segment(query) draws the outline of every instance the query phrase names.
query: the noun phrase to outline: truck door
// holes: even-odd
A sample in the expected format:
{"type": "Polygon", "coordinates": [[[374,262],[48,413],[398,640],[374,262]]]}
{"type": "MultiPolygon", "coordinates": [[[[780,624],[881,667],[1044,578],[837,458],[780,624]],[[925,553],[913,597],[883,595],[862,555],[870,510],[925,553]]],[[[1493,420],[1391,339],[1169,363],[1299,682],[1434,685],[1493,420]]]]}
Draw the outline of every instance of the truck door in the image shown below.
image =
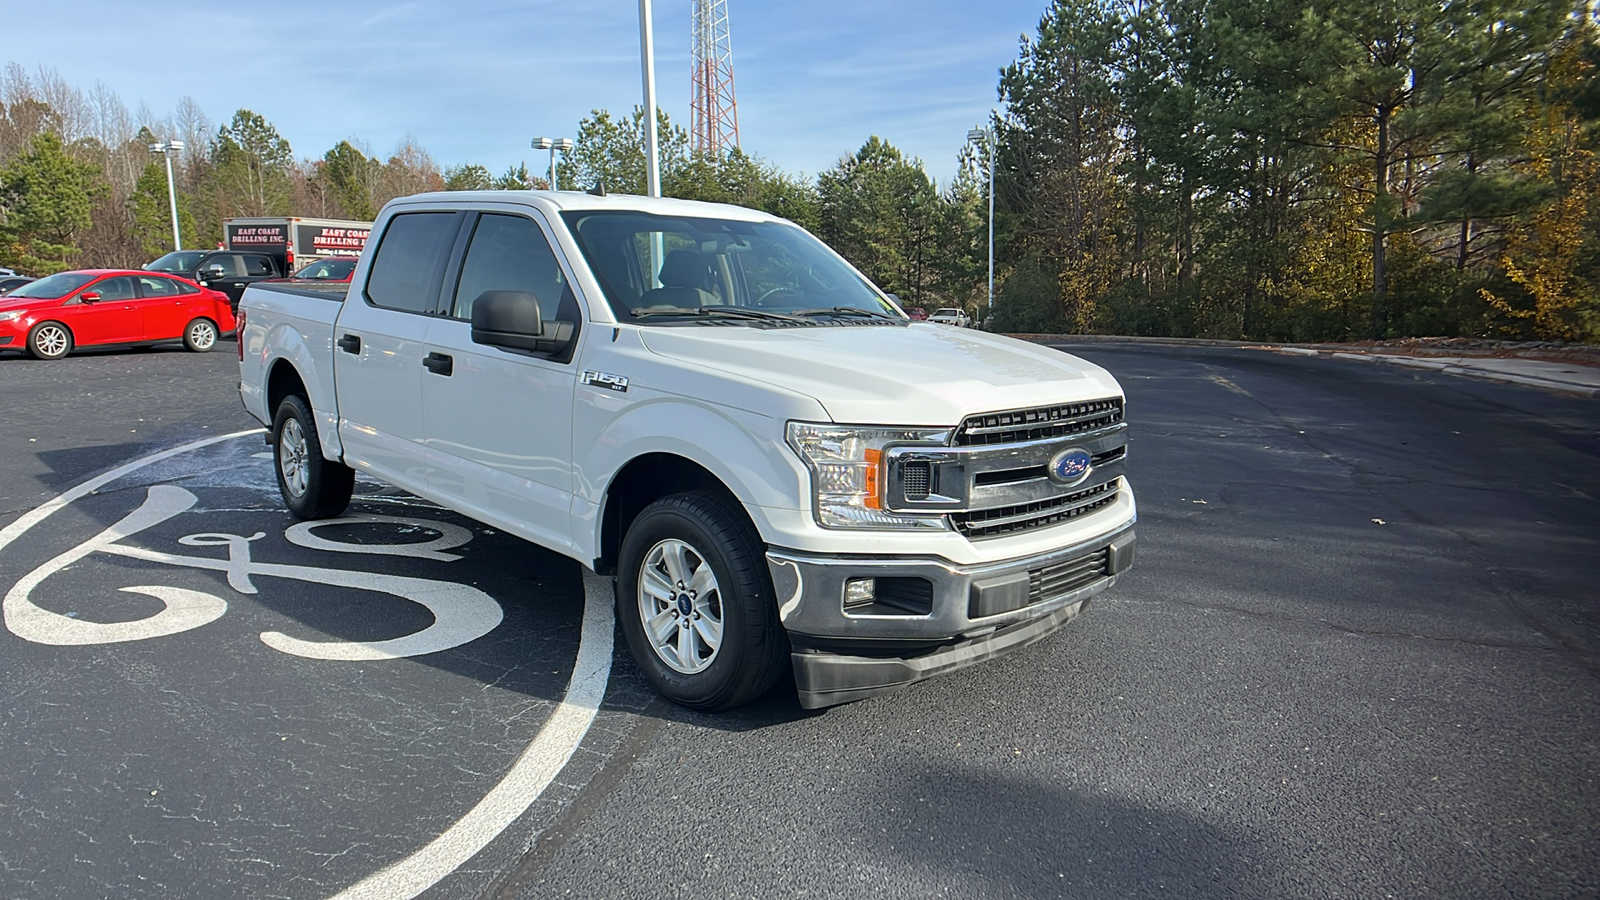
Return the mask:
{"type": "Polygon", "coordinates": [[[227,282],[233,281],[243,274],[237,255],[226,252],[215,252],[201,259],[195,270],[194,279],[203,286],[227,293],[227,282]]]}
{"type": "Polygon", "coordinates": [[[517,213],[484,212],[470,223],[471,237],[452,291],[447,289],[447,315],[434,320],[428,333],[430,363],[421,376],[430,483],[436,493],[447,498],[461,510],[551,548],[573,547],[570,513],[573,485],[571,429],[576,378],[573,356],[577,334],[562,354],[543,356],[514,352],[472,342],[470,321],[472,302],[487,290],[531,292],[538,299],[543,319],[579,322],[581,316],[568,273],[561,266],[542,227],[522,210],[517,213]]]}
{"type": "Polygon", "coordinates": [[[339,430],[347,464],[411,491],[427,495],[427,474],[424,456],[424,418],[421,392],[424,361],[428,354],[425,338],[437,308],[443,268],[464,214],[452,212],[402,213],[390,218],[363,284],[353,286],[334,327],[335,380],[339,411],[339,430]]]}
{"type": "Polygon", "coordinates": [[[202,265],[202,271],[219,264],[225,268],[222,277],[213,278],[209,286],[226,294],[229,298],[232,309],[236,313],[244,289],[252,282],[279,277],[278,269],[270,256],[256,253],[219,253],[202,265]]]}

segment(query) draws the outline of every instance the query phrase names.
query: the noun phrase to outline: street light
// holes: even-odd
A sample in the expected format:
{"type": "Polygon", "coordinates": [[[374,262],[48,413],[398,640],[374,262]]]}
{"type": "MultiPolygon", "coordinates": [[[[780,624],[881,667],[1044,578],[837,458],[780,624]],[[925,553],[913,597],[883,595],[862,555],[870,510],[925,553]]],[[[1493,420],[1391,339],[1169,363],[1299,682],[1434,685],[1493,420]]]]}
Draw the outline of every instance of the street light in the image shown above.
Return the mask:
{"type": "Polygon", "coordinates": [[[531,145],[533,149],[550,151],[550,178],[549,183],[551,191],[557,189],[556,172],[556,157],[557,151],[567,152],[572,150],[575,145],[573,140],[569,138],[559,138],[539,137],[532,140],[531,145]]]}
{"type": "Polygon", "coordinates": [[[165,159],[167,179],[169,190],[169,201],[175,250],[182,250],[179,228],[178,213],[176,203],[171,154],[183,150],[185,145],[182,141],[174,140],[149,144],[148,149],[152,154],[161,153],[165,159]]]}
{"type": "Polygon", "coordinates": [[[970,142],[984,142],[987,151],[989,174],[988,209],[988,310],[991,315],[994,299],[994,183],[995,179],[994,128],[975,128],[970,130],[967,137],[970,142]]]}
{"type": "MultiPolygon", "coordinates": [[[[661,197],[656,108],[651,0],[640,0],[640,34],[643,89],[646,163],[646,186],[647,196],[661,197]]],[[[660,252],[655,252],[655,265],[659,266],[661,257],[660,252]]]]}

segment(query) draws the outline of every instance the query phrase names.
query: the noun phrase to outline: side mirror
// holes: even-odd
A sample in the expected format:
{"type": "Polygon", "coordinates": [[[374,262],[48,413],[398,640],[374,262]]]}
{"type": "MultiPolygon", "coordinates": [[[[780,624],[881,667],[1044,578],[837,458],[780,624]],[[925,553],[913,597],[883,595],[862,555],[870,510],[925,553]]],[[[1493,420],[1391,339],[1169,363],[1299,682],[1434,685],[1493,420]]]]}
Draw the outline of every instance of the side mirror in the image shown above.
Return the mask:
{"type": "Polygon", "coordinates": [[[101,298],[101,294],[97,292],[86,292],[79,295],[80,302],[91,303],[98,302],[101,298]]]}
{"type": "Polygon", "coordinates": [[[533,293],[518,291],[485,291],[475,299],[472,306],[472,340],[476,343],[512,350],[552,354],[560,352],[573,337],[575,323],[562,321],[544,322],[537,299],[533,293]]]}
{"type": "Polygon", "coordinates": [[[214,265],[206,267],[199,272],[200,276],[208,278],[220,278],[224,276],[224,271],[221,265],[214,265]]]}

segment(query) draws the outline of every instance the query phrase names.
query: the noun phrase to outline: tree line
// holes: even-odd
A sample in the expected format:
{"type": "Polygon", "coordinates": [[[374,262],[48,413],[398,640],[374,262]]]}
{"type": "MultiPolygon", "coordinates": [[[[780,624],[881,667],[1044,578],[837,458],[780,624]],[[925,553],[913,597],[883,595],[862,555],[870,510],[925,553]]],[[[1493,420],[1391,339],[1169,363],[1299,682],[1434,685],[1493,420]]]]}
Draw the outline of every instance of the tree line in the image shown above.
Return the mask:
{"type": "Polygon", "coordinates": [[[1336,340],[1424,335],[1501,335],[1569,340],[1600,338],[1600,53],[1594,3],[1559,0],[1057,0],[1000,78],[999,217],[1010,275],[998,325],[1017,330],[1082,330],[1274,340],[1336,340]]]}
{"type": "MultiPolygon", "coordinates": [[[[1600,42],[1593,0],[1052,0],[997,81],[1001,110],[987,123],[995,142],[963,146],[956,176],[941,191],[917,160],[876,135],[816,177],[794,176],[737,149],[717,156],[693,152],[686,131],[658,111],[663,194],[766,209],[809,228],[908,306],[964,306],[998,329],[1314,341],[1425,335],[1483,335],[1600,340],[1600,42]],[[992,314],[987,308],[987,204],[991,163],[995,180],[996,292],[992,314]]],[[[106,86],[82,93],[49,70],[30,76],[13,63],[0,74],[0,263],[38,274],[75,266],[139,264],[170,248],[165,168],[146,145],[175,137],[187,145],[174,161],[182,231],[189,246],[212,246],[229,216],[289,215],[368,219],[390,198],[430,190],[544,188],[546,180],[519,165],[497,175],[477,163],[441,167],[409,136],[389,155],[347,139],[317,158],[300,158],[264,117],[244,109],[219,128],[187,97],[171,115],[131,114],[106,86]]],[[[558,187],[644,193],[644,111],[595,110],[579,124],[575,147],[557,167],[558,187]]]]}

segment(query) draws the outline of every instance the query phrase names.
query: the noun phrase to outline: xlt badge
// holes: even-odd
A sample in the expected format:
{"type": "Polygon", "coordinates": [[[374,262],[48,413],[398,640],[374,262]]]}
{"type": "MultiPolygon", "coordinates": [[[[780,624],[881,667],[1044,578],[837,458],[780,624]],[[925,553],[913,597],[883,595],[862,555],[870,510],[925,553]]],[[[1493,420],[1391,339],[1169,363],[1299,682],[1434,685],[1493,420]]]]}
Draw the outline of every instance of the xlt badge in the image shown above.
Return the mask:
{"type": "Polygon", "coordinates": [[[621,376],[589,370],[582,372],[581,380],[582,384],[595,386],[619,392],[627,392],[629,384],[628,378],[621,376]]]}

